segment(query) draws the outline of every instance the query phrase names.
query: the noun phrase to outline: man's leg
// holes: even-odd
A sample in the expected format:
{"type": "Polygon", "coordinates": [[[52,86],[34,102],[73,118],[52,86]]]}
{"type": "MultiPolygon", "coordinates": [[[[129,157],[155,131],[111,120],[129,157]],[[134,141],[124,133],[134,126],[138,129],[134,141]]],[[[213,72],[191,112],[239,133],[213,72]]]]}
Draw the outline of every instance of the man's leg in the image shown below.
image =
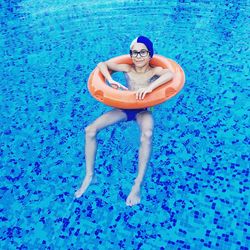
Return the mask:
{"type": "Polygon", "coordinates": [[[151,153],[151,144],[153,131],[154,121],[151,112],[147,111],[143,112],[142,112],[137,115],[137,121],[140,127],[141,131],[141,143],[139,151],[138,172],[138,174],[134,182],[134,184],[130,193],[127,198],[126,203],[127,205],[131,206],[140,203],[140,188],[143,182],[146,171],[148,161],[150,157],[151,153]]]}
{"type": "Polygon", "coordinates": [[[118,109],[114,109],[104,114],[98,118],[91,124],[85,128],[85,150],[86,170],[86,174],[81,186],[75,193],[75,197],[78,198],[83,194],[94,179],[94,164],[96,153],[97,147],[96,138],[96,134],[102,129],[108,126],[116,123],[120,121],[126,120],[126,114],[120,110],[118,109]]]}

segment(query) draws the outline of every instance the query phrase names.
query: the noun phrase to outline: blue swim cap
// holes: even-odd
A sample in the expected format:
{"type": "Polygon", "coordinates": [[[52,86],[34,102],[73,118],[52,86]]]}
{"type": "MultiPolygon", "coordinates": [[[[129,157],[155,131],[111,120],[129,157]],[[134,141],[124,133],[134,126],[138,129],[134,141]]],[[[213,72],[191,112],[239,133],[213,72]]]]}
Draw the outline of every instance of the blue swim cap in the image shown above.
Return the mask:
{"type": "Polygon", "coordinates": [[[142,43],[146,46],[149,51],[150,57],[152,58],[154,53],[153,48],[153,44],[147,37],[143,36],[138,36],[140,37],[135,38],[132,42],[130,46],[130,50],[134,44],[134,43],[138,42],[136,43],[142,43]]]}

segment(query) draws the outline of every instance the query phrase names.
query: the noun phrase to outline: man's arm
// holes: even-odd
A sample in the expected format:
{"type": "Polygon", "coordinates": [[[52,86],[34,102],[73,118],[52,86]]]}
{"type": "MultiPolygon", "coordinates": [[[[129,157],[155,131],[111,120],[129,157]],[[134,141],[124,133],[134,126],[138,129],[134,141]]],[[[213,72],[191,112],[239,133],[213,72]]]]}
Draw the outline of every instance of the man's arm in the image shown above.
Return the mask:
{"type": "Polygon", "coordinates": [[[170,70],[168,69],[164,69],[161,67],[156,67],[155,70],[155,75],[159,75],[160,77],[154,81],[149,85],[149,88],[151,91],[165,83],[169,81],[174,77],[174,73],[170,70]]]}
{"type": "Polygon", "coordinates": [[[100,70],[101,72],[104,76],[109,82],[113,80],[109,71],[107,70],[109,69],[113,71],[116,71],[129,72],[131,66],[128,64],[118,64],[113,62],[105,61],[106,62],[101,62],[97,64],[97,66],[100,70]]]}

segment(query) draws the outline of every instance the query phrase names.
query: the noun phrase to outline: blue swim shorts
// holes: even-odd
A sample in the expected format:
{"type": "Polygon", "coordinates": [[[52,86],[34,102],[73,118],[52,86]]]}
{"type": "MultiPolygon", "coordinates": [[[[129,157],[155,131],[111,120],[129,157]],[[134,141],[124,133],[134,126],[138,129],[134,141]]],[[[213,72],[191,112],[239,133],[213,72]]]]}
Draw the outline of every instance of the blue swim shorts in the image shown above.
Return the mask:
{"type": "Polygon", "coordinates": [[[136,115],[142,111],[145,111],[149,109],[147,108],[141,108],[139,109],[121,109],[122,111],[126,113],[127,117],[127,121],[135,120],[136,119],[136,115]]]}

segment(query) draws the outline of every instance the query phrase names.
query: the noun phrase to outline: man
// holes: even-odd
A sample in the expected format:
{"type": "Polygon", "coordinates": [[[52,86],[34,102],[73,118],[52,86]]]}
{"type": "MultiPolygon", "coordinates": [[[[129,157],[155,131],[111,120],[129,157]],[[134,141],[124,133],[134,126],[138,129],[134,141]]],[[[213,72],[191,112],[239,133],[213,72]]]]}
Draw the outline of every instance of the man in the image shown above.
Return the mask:
{"type": "MultiPolygon", "coordinates": [[[[150,157],[151,149],[151,145],[154,122],[152,114],[147,108],[137,109],[121,109],[115,108],[102,115],[85,128],[86,134],[85,154],[86,162],[86,175],[79,190],[75,191],[75,197],[79,198],[86,190],[88,186],[96,180],[96,177],[94,173],[94,163],[96,152],[96,136],[97,132],[106,127],[121,121],[127,121],[136,120],[140,128],[141,132],[138,168],[138,174],[135,180],[130,193],[126,200],[126,205],[131,206],[138,204],[141,200],[140,193],[140,189],[143,182],[148,161],[150,157]]],[[[99,63],[98,67],[111,86],[116,88],[120,88],[124,90],[128,90],[136,91],[136,98],[140,100],[144,99],[145,95],[152,92],[157,87],[165,83],[173,78],[173,74],[170,70],[159,67],[153,67],[150,65],[150,61],[154,54],[152,42],[145,36],[139,36],[133,40],[130,46],[130,54],[133,64],[118,64],[108,61],[99,63]],[[124,72],[127,80],[128,88],[113,80],[108,70],[124,72]]]]}

